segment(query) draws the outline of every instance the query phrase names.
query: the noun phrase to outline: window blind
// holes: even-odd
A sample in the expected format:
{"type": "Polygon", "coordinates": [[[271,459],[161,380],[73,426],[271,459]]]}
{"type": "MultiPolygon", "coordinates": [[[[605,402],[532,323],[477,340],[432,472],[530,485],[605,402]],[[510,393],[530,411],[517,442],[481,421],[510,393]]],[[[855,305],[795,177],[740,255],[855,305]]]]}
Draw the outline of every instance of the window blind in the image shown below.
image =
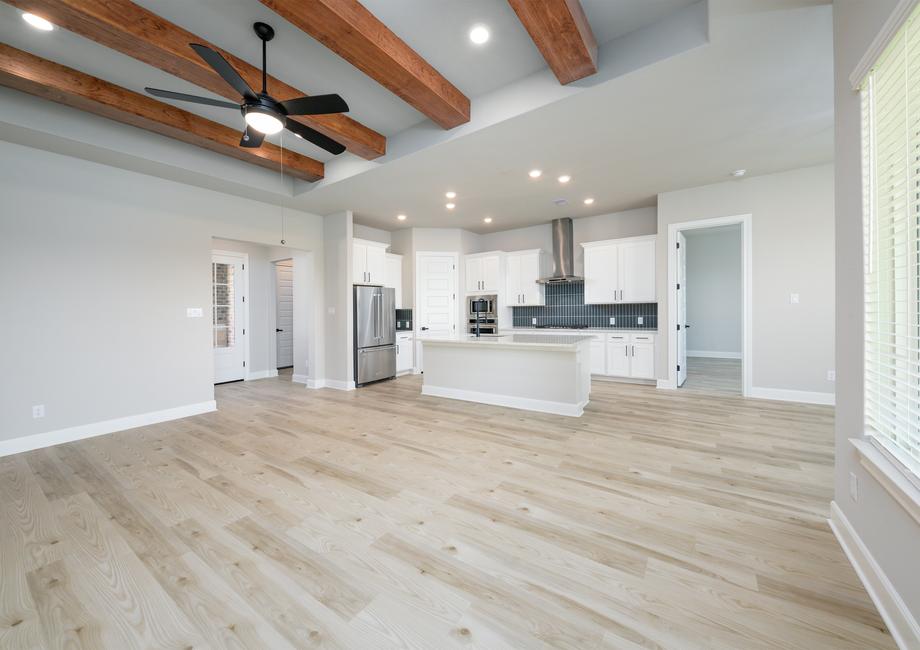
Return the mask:
{"type": "Polygon", "coordinates": [[[865,431],[915,476],[920,476],[920,10],[919,6],[910,15],[867,74],[861,85],[865,264],[865,431]]]}

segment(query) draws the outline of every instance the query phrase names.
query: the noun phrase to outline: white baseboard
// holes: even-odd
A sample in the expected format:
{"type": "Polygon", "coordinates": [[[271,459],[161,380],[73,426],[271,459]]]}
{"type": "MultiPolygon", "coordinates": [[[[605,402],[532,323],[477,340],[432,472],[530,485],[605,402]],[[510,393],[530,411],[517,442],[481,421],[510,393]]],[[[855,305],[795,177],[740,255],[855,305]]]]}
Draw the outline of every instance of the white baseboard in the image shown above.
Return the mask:
{"type": "Polygon", "coordinates": [[[835,393],[830,393],[759,387],[752,387],[749,397],[759,399],[786,401],[825,405],[835,405],[835,393]]]}
{"type": "Polygon", "coordinates": [[[310,380],[307,375],[293,374],[291,379],[292,383],[305,384],[312,388],[316,387],[318,386],[311,386],[310,382],[315,380],[310,380]]]}
{"type": "Polygon", "coordinates": [[[670,379],[656,379],[656,388],[660,389],[671,390],[676,390],[677,388],[676,383],[671,381],[670,379]]]}
{"type": "Polygon", "coordinates": [[[356,385],[354,381],[346,381],[326,379],[323,383],[324,387],[340,390],[350,391],[356,389],[356,385]]]}
{"type": "Polygon", "coordinates": [[[488,404],[526,410],[575,417],[581,417],[587,401],[577,404],[510,396],[451,388],[423,385],[421,394],[426,395],[488,404]]]}
{"type": "Polygon", "coordinates": [[[152,412],[66,428],[17,438],[0,442],[0,457],[47,447],[106,434],[210,412],[216,411],[216,402],[211,400],[203,402],[152,412]]]}
{"type": "Polygon", "coordinates": [[[253,372],[249,372],[245,378],[246,381],[277,377],[278,373],[277,369],[272,370],[266,370],[253,372]]]}
{"type": "Polygon", "coordinates": [[[726,359],[742,359],[742,352],[713,351],[694,350],[687,350],[687,357],[715,358],[726,359]]]}
{"type": "Polygon", "coordinates": [[[831,516],[828,522],[837,539],[899,647],[905,650],[920,647],[920,626],[855,530],[843,512],[835,502],[831,502],[831,516]]]}

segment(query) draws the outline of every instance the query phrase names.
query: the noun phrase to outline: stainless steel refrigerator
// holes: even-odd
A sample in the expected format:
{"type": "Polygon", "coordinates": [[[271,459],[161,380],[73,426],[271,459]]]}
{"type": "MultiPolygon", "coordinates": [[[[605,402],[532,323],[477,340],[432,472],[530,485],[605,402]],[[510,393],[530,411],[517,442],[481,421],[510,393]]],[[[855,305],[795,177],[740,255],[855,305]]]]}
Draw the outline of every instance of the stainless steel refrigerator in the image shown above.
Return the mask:
{"type": "Polygon", "coordinates": [[[373,381],[395,377],[396,373],[395,318],[395,289],[376,286],[354,286],[354,373],[356,385],[360,386],[373,381]]]}

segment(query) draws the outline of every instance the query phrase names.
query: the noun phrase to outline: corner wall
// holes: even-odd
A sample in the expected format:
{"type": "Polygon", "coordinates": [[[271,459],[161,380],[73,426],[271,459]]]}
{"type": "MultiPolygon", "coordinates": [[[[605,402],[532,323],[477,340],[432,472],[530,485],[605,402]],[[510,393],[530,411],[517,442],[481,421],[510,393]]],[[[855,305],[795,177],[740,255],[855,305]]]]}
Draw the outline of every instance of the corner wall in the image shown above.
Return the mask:
{"type": "MultiPolygon", "coordinates": [[[[213,237],[276,245],[280,235],[270,214],[279,214],[280,207],[23,146],[0,142],[0,312],[5,368],[0,390],[0,442],[103,422],[204,405],[214,400],[210,268],[213,237]],[[31,407],[45,404],[46,417],[33,420],[31,407]],[[187,318],[188,307],[202,308],[202,318],[187,318]]],[[[314,252],[316,283],[322,278],[323,218],[286,209],[287,239],[292,248],[314,252]]],[[[316,319],[312,332],[322,342],[322,320],[316,319]]],[[[322,300],[322,286],[313,288],[322,300]]],[[[313,370],[322,377],[322,367],[313,370]]]]}
{"type": "MultiPolygon", "coordinates": [[[[851,88],[848,78],[897,4],[897,0],[835,0],[834,5],[835,79],[836,217],[836,293],[837,307],[836,330],[836,359],[838,375],[836,425],[835,502],[854,533],[881,570],[917,623],[920,618],[920,527],[861,464],[849,439],[862,436],[864,419],[863,354],[863,233],[862,216],[861,125],[859,96],[851,88]],[[858,501],[848,494],[851,474],[858,483],[858,501]]],[[[920,644],[920,632],[912,642],[920,644]]]]}

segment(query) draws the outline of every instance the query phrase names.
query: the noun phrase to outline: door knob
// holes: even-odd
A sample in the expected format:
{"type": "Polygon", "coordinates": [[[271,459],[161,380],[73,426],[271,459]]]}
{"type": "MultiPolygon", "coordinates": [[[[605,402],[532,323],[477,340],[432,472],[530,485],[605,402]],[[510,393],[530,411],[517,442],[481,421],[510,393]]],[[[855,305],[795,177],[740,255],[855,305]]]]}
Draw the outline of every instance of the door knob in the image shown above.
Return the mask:
{"type": "Polygon", "coordinates": [[[421,327],[420,330],[423,331],[427,331],[430,329],[427,327],[421,327]]]}
{"type": "Polygon", "coordinates": [[[276,333],[278,332],[282,332],[285,330],[278,328],[275,329],[276,333]]]}

